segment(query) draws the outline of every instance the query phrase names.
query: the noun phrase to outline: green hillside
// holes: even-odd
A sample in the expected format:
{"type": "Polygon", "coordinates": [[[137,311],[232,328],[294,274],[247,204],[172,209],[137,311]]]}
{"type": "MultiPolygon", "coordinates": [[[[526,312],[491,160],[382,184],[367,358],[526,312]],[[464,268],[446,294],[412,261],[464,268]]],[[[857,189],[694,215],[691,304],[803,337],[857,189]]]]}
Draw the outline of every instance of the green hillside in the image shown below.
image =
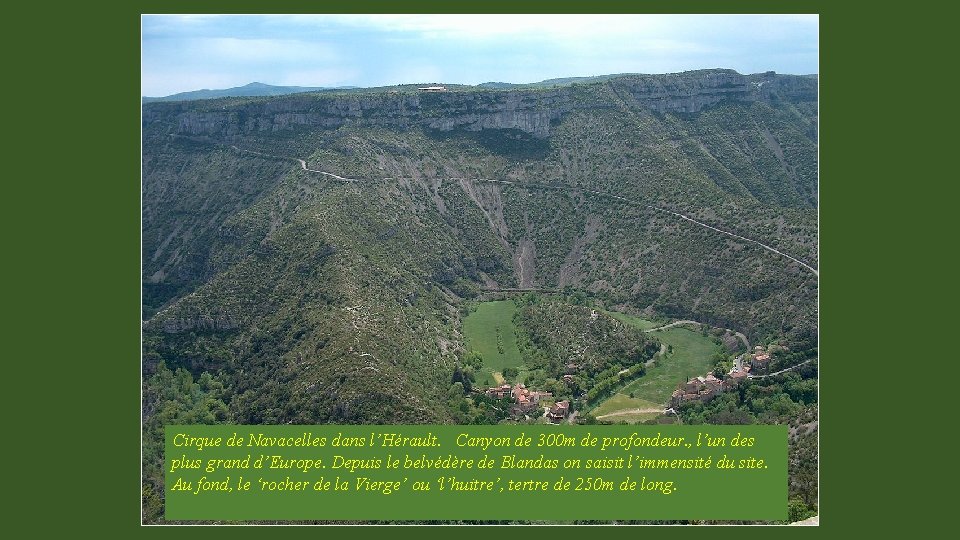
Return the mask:
{"type": "MultiPolygon", "coordinates": [[[[504,420],[462,381],[472,372],[479,387],[507,366],[522,367],[529,384],[594,405],[631,379],[639,398],[661,404],[664,390],[686,374],[702,373],[699,334],[680,328],[649,335],[590,306],[700,322],[744,332],[753,343],[779,340],[810,352],[816,345],[818,276],[804,265],[756,244],[762,243],[817,268],[817,79],[705,69],[682,74],[612,76],[557,86],[496,89],[450,87],[448,92],[420,93],[414,87],[144,104],[143,108],[142,249],[144,418],[146,439],[176,421],[249,423],[408,423],[491,422],[504,420]],[[677,342],[673,362],[644,373],[643,364],[659,347],[658,339],[677,342]],[[583,366],[570,383],[561,380],[567,362],[583,366]],[[473,373],[468,351],[480,350],[484,364],[473,373]]],[[[159,480],[147,474],[144,498],[159,503],[159,480]]],[[[145,470],[156,472],[159,448],[147,443],[145,470]]]]}

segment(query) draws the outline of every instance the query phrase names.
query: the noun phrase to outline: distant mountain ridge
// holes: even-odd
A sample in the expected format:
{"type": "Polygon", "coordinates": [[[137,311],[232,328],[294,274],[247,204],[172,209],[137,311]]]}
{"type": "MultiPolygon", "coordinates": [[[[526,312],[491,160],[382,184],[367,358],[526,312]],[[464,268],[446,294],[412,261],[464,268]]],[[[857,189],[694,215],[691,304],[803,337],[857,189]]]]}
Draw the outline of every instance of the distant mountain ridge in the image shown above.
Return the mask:
{"type": "MultiPolygon", "coordinates": [[[[632,73],[621,73],[592,76],[556,78],[531,83],[485,82],[474,85],[433,83],[405,84],[377,87],[342,86],[332,87],[280,86],[256,82],[242,86],[224,89],[205,89],[183,92],[161,97],[142,97],[142,103],[205,100],[232,97],[271,97],[302,93],[315,92],[347,91],[364,93],[393,90],[415,90],[424,86],[441,86],[448,90],[467,90],[471,89],[494,90],[553,88],[565,87],[574,84],[585,84],[598,83],[621,78],[648,79],[663,76],[632,73]]],[[[732,70],[718,68],[687,72],[667,75],[680,76],[688,76],[692,74],[727,73],[737,73],[732,70]]],[[[817,79],[817,74],[787,75],[789,77],[817,79]]],[[[775,76],[775,72],[771,71],[746,77],[775,76]]]]}
{"type": "Polygon", "coordinates": [[[641,107],[659,112],[694,113],[725,101],[771,103],[777,100],[816,100],[817,79],[768,72],[746,76],[725,68],[661,75],[622,75],[592,82],[548,87],[526,86],[497,89],[448,85],[440,92],[423,92],[415,85],[324,92],[307,97],[302,94],[264,98],[236,98],[230,104],[210,101],[147,104],[143,111],[144,123],[172,122],[171,131],[179,135],[223,137],[263,131],[288,131],[297,126],[309,128],[335,128],[350,123],[370,125],[408,127],[417,124],[442,131],[462,128],[472,132],[487,129],[517,129],[538,138],[548,138],[552,126],[568,113],[580,109],[601,109],[641,107]]]}
{"type": "MultiPolygon", "coordinates": [[[[298,93],[328,90],[333,88],[327,87],[278,86],[257,82],[253,82],[243,86],[224,89],[205,89],[183,92],[161,97],[142,97],[143,103],[163,101],[182,101],[212,99],[227,97],[243,97],[278,96],[298,93]]],[[[349,89],[355,87],[345,86],[336,89],[349,89]]]]}
{"type": "Polygon", "coordinates": [[[566,86],[571,84],[601,82],[615,78],[629,76],[641,76],[641,74],[627,73],[621,74],[611,74],[594,76],[570,77],[547,79],[539,82],[523,83],[489,82],[481,83],[477,85],[478,88],[495,89],[524,88],[542,88],[566,86]]]}

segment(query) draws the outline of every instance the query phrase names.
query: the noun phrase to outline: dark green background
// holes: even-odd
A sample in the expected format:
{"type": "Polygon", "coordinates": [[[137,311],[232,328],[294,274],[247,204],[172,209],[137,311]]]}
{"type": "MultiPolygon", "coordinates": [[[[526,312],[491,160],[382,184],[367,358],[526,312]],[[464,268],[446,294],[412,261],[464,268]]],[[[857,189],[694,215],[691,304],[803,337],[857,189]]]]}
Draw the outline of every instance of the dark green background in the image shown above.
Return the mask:
{"type": "MultiPolygon", "coordinates": [[[[952,485],[940,481],[948,447],[918,442],[927,432],[939,434],[952,421],[955,399],[938,379],[953,372],[955,349],[945,337],[952,336],[955,270],[955,119],[951,78],[956,33],[954,12],[929,0],[901,4],[822,1],[694,1],[548,3],[487,1],[473,4],[443,2],[363,3],[371,11],[484,11],[821,13],[821,403],[821,528],[711,528],[710,536],[749,538],[849,533],[859,536],[912,534],[951,515],[952,485]]],[[[167,535],[184,538],[264,535],[264,529],[140,527],[139,369],[139,13],[361,11],[355,3],[178,1],[101,4],[32,2],[7,6],[4,13],[4,128],[7,135],[3,202],[5,290],[4,371],[5,453],[27,461],[6,460],[5,492],[15,501],[3,512],[12,525],[25,525],[40,534],[167,535]],[[94,466],[105,471],[94,481],[81,481],[72,469],[94,466]]],[[[487,537],[498,529],[437,527],[369,531],[423,537],[487,537]]],[[[664,529],[602,528],[597,534],[624,538],[652,532],[699,539],[705,530],[693,527],[664,529]]],[[[362,529],[274,528],[270,534],[355,534],[362,529]]],[[[559,537],[585,535],[584,528],[516,529],[559,537]]]]}
{"type": "Polygon", "coordinates": [[[166,426],[166,520],[263,520],[276,519],[409,520],[471,519],[476,520],[706,519],[721,520],[784,520],[787,516],[787,427],[783,426],[565,426],[540,425],[464,426],[438,425],[409,426],[166,426]],[[259,481],[288,481],[348,481],[350,491],[262,491],[259,481]],[[436,459],[450,455],[461,459],[492,460],[492,468],[433,469],[403,468],[405,460],[436,459]],[[707,469],[655,469],[627,468],[631,455],[638,459],[710,459],[714,465],[707,469]],[[249,441],[259,434],[269,437],[327,438],[325,447],[250,447],[249,441]],[[693,447],[637,447],[625,449],[611,440],[605,449],[604,438],[682,438],[693,447]],[[334,466],[336,455],[359,460],[397,458],[401,468],[358,469],[355,473],[334,466]],[[438,477],[495,482],[493,491],[461,491],[439,490],[438,477]],[[501,468],[503,455],[524,459],[558,459],[559,469],[501,468]],[[564,468],[565,459],[586,460],[624,458],[625,466],[619,469],[564,468]],[[437,440],[438,447],[382,446],[382,433],[437,440]],[[620,491],[620,483],[626,481],[673,481],[673,489],[668,495],[657,491],[620,491]],[[308,471],[271,468],[272,458],[322,460],[324,468],[308,471]],[[355,490],[357,478],[403,483],[392,494],[355,490]],[[483,448],[457,445],[458,436],[508,438],[509,446],[483,448]],[[234,492],[171,490],[180,478],[196,490],[201,480],[225,482],[234,492]],[[250,460],[249,468],[206,471],[207,462],[218,459],[250,460]],[[549,482],[547,491],[510,491],[508,480],[549,482]],[[717,468],[721,459],[736,463],[753,458],[765,460],[765,469],[717,468]],[[579,478],[612,481],[612,490],[579,491],[579,478]],[[220,438],[220,446],[201,448],[182,444],[185,437],[220,438]],[[340,436],[363,439],[365,446],[335,447],[333,441],[340,436]],[[170,470],[174,459],[200,460],[200,468],[170,470]],[[429,491],[412,491],[412,485],[416,480],[433,484],[429,491]],[[706,436],[726,438],[723,446],[707,447],[706,436]],[[240,475],[253,482],[249,490],[236,490],[240,475]],[[755,439],[750,447],[732,445],[740,437],[755,439]],[[569,489],[555,492],[553,485],[561,480],[571,482],[569,489]],[[228,446],[231,436],[243,437],[243,445],[228,446]],[[556,445],[558,435],[575,446],[556,445]],[[528,446],[517,446],[515,440],[528,440],[528,446]],[[703,446],[697,447],[700,432],[704,434],[703,446]],[[254,465],[259,458],[266,462],[260,469],[254,465]]]}

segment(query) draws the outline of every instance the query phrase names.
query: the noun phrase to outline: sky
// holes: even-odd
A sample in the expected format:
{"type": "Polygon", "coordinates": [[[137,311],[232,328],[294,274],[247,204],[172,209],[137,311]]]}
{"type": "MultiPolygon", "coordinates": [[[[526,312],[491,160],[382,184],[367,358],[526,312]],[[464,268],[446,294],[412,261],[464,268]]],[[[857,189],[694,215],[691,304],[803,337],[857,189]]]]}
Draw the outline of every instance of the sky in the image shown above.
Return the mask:
{"type": "Polygon", "coordinates": [[[144,15],[141,20],[141,66],[142,96],[163,96],[188,90],[229,88],[255,82],[279,85],[331,87],[342,86],[364,87],[424,83],[475,84],[486,82],[530,83],[553,78],[624,73],[668,73],[707,68],[730,68],[746,74],[768,71],[791,74],[818,73],[818,16],[810,15],[537,15],[278,15],[274,16],[144,15]]]}

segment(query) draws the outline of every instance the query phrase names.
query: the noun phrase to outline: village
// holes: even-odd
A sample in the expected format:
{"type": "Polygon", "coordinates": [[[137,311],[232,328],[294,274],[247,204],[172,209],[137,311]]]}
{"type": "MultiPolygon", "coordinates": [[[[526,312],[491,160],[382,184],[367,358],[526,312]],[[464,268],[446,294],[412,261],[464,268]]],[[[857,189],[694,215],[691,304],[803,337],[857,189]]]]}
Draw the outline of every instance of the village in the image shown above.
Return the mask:
{"type": "Polygon", "coordinates": [[[750,378],[759,373],[767,373],[770,363],[772,351],[757,344],[752,354],[743,354],[736,359],[732,368],[721,380],[712,373],[702,376],[693,377],[684,383],[680,383],[671,396],[670,407],[675,409],[684,403],[695,401],[703,403],[708,402],[725,391],[730,391],[738,387],[744,379],[750,378]]]}
{"type": "Polygon", "coordinates": [[[570,402],[566,400],[555,402],[548,407],[540,405],[543,398],[553,398],[552,393],[532,390],[528,388],[522,383],[516,383],[515,385],[503,384],[499,386],[489,388],[484,392],[487,396],[496,399],[510,399],[512,403],[510,411],[511,416],[515,418],[521,418],[525,416],[544,417],[550,422],[556,424],[560,423],[568,417],[570,412],[570,402]],[[543,413],[539,412],[542,407],[543,413]]]}
{"type": "MultiPolygon", "coordinates": [[[[737,388],[743,380],[768,372],[772,353],[777,345],[771,345],[769,349],[759,345],[754,348],[752,353],[745,353],[737,357],[732,368],[720,379],[713,372],[691,378],[685,382],[680,383],[671,395],[670,402],[667,407],[677,409],[681,404],[695,401],[706,403],[726,391],[731,391],[737,388]]],[[[567,420],[573,424],[575,414],[571,416],[571,405],[569,399],[551,403],[554,394],[544,391],[539,391],[526,387],[524,383],[520,382],[512,385],[507,383],[485,389],[483,393],[490,398],[501,400],[507,399],[511,401],[510,416],[515,419],[544,417],[549,423],[558,424],[567,420]]],[[[578,366],[572,363],[566,365],[565,381],[577,370],[578,366]]]]}

